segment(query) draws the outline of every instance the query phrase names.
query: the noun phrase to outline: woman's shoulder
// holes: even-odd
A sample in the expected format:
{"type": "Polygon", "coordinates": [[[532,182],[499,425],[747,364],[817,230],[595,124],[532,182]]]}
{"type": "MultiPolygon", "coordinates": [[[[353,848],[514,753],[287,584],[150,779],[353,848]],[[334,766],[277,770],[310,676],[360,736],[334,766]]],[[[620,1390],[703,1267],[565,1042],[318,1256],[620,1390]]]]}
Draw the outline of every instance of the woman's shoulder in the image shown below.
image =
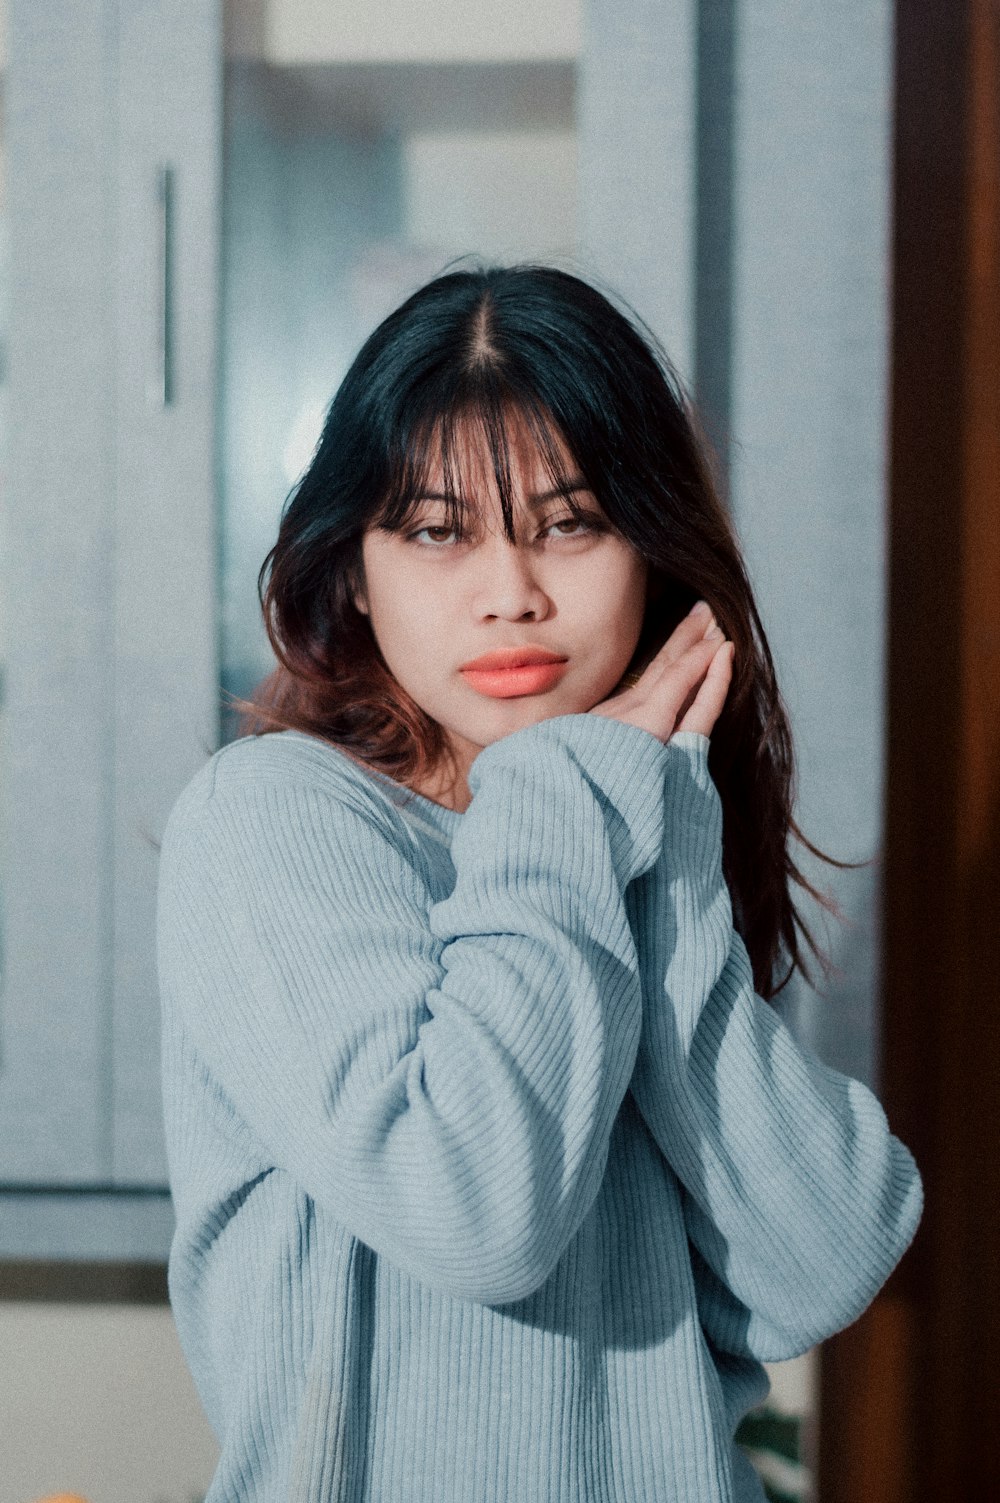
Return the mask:
{"type": "Polygon", "coordinates": [[[264,784],[276,781],[295,783],[340,793],[360,791],[376,796],[378,791],[363,766],[338,747],[315,736],[295,729],[242,737],[219,749],[211,759],[215,791],[264,784]]]}
{"type": "Polygon", "coordinates": [[[241,818],[256,808],[263,819],[279,804],[303,806],[317,800],[334,813],[338,807],[379,823],[388,832],[397,825],[391,801],[363,767],[333,745],[305,733],[291,730],[242,737],[218,749],[189,780],[175,801],[168,818],[165,837],[176,837],[179,828],[213,817],[225,819],[228,811],[240,811],[241,818]]]}

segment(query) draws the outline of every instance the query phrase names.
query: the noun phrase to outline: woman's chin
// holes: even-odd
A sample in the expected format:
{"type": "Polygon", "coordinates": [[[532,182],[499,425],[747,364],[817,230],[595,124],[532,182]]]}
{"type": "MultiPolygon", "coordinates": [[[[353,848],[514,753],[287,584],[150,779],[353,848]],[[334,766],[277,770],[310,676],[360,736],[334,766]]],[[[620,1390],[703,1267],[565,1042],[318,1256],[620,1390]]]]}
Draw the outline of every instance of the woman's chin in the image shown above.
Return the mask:
{"type": "Polygon", "coordinates": [[[534,695],[495,701],[494,706],[477,716],[475,732],[468,737],[485,745],[519,729],[559,716],[582,713],[591,708],[591,703],[582,700],[577,696],[558,697],[551,695],[534,695]]]}

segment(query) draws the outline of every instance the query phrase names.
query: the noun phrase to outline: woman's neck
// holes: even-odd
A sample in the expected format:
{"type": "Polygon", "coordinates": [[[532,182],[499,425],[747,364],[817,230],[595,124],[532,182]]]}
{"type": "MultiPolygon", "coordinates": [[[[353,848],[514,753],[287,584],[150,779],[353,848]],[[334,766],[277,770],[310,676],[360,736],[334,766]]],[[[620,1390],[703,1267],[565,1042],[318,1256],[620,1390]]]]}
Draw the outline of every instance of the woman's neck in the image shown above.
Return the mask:
{"type": "Polygon", "coordinates": [[[465,772],[460,769],[443,773],[437,770],[421,779],[411,780],[407,785],[422,796],[455,812],[464,813],[472,801],[465,772]]]}

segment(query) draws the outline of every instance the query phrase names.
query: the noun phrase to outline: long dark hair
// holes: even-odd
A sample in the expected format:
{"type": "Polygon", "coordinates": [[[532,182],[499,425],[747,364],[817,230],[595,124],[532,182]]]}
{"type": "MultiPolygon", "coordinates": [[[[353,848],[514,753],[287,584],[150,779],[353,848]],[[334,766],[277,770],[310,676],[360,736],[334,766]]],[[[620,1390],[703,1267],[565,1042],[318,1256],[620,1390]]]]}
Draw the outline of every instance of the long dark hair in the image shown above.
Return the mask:
{"type": "MultiPolygon", "coordinates": [[[[836,861],[807,840],[794,820],[795,768],[789,723],[737,538],[722,496],[713,454],[691,400],[664,350],[636,313],[573,274],[542,264],[448,270],[419,289],[380,324],[362,346],[333,398],[314,457],[286,501],[278,537],[261,567],[257,588],[278,667],[241,706],[243,735],[293,728],[315,735],[407,786],[440,768],[447,754],[444,732],[395,681],[381,657],[367,618],[351,598],[361,579],[361,536],[371,526],[405,527],[434,453],[441,457],[447,495],[456,494],[456,439],[473,425],[491,453],[507,536],[515,540],[509,430],[511,417],[526,421],[554,484],[565,483],[554,435],[558,435],[613,525],[649,562],[650,598],[632,667],[641,666],[655,653],[696,600],[706,599],[735,648],[732,685],[710,740],[709,766],[723,806],[723,871],[733,899],[734,922],[748,948],[757,993],[771,1001],[798,968],[811,983],[797,940],[800,932],[827,975],[832,968],[790,900],[793,881],[841,919],[837,904],[808,883],[787,850],[791,834],[818,858],[840,867],[865,864],[836,861]]],[[[446,519],[460,527],[456,504],[446,519]]]]}

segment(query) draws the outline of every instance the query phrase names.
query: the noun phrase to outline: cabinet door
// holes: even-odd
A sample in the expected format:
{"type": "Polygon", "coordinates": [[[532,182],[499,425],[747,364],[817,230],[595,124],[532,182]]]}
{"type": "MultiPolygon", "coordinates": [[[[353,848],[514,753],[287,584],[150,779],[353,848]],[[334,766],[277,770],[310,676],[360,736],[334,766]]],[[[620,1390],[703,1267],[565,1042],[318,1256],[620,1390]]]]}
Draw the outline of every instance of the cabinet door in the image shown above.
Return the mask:
{"type": "Polygon", "coordinates": [[[4,580],[6,603],[2,764],[0,1183],[44,1190],[161,1185],[166,1181],[160,1115],[154,929],[156,847],[170,803],[217,741],[212,444],[221,28],[218,0],[9,1],[6,91],[11,288],[4,580]]]}
{"type": "Polygon", "coordinates": [[[221,161],[222,16],[220,0],[126,0],[119,4],[119,119],[117,173],[117,410],[114,418],[117,506],[114,614],[113,911],[115,940],[109,1066],[112,1082],[112,1167],[115,1183],[166,1181],[159,1088],[159,1010],[155,968],[156,848],[170,807],[185,782],[218,744],[214,430],[216,377],[217,274],[221,161]]]}
{"type": "Polygon", "coordinates": [[[43,6],[11,0],[5,99],[10,238],[9,421],[3,570],[6,599],[2,771],[4,846],[0,875],[3,902],[2,1057],[0,1064],[0,1175],[7,1181],[64,1185],[106,1178],[110,1169],[108,1035],[111,976],[110,757],[114,679],[110,608],[114,566],[114,458],[108,438],[114,387],[114,318],[108,260],[115,172],[107,153],[110,3],[84,7],[62,0],[43,6]]]}

